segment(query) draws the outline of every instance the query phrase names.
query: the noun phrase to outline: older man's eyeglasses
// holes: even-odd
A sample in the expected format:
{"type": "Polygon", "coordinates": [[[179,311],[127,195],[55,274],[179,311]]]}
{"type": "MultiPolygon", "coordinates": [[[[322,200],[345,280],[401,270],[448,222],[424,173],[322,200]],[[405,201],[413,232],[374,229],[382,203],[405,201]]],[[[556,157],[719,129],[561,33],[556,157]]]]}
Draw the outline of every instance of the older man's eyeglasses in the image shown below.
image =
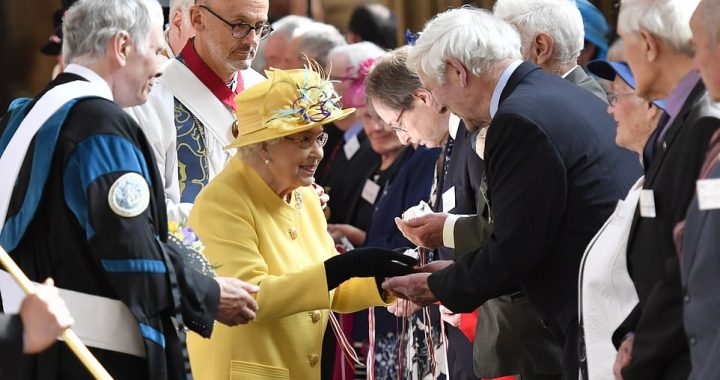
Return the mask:
{"type": "Polygon", "coordinates": [[[608,93],[607,96],[608,102],[610,106],[615,106],[621,98],[626,97],[633,95],[635,95],[635,92],[630,92],[626,93],[618,93],[620,94],[612,93],[608,93]]]}
{"type": "Polygon", "coordinates": [[[245,38],[249,34],[251,30],[255,31],[255,34],[260,36],[261,40],[266,38],[273,30],[272,26],[267,23],[261,25],[255,26],[245,23],[238,23],[234,24],[226,20],[208,7],[204,5],[199,5],[199,7],[206,10],[217,18],[222,21],[231,28],[231,33],[234,38],[239,39],[245,38]]]}
{"type": "Polygon", "coordinates": [[[308,135],[301,138],[293,138],[285,136],[285,138],[296,143],[303,149],[307,149],[311,147],[314,142],[321,148],[327,143],[328,139],[328,133],[323,132],[315,136],[308,135]]]}
{"type": "Polygon", "coordinates": [[[405,110],[406,109],[402,109],[398,115],[398,116],[395,121],[391,126],[392,130],[396,132],[400,132],[407,133],[407,130],[403,128],[402,124],[401,119],[405,110]]]}

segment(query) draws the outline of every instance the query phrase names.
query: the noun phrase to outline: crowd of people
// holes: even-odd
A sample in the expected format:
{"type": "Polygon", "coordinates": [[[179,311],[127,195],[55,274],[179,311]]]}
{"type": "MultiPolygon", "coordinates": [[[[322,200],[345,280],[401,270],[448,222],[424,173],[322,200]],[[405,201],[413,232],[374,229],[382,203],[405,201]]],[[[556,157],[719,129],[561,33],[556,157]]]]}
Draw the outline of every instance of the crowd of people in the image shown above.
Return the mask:
{"type": "Polygon", "coordinates": [[[353,13],[345,36],[334,26],[296,15],[268,21],[269,1],[171,0],[165,23],[157,0],[80,0],[68,3],[57,32],[43,52],[60,56],[54,79],[33,99],[15,99],[0,121],[0,170],[8,176],[0,187],[0,245],[37,286],[35,293],[19,299],[11,276],[0,271],[0,379],[80,379],[93,377],[58,336],[71,327],[115,379],[586,379],[720,379],[720,325],[714,313],[720,309],[718,245],[720,149],[720,0],[622,0],[614,44],[607,43],[610,27],[600,11],[586,0],[497,0],[491,11],[466,5],[437,14],[419,33],[405,32],[407,45],[397,47],[397,16],[380,4],[360,5],[353,13]]]}

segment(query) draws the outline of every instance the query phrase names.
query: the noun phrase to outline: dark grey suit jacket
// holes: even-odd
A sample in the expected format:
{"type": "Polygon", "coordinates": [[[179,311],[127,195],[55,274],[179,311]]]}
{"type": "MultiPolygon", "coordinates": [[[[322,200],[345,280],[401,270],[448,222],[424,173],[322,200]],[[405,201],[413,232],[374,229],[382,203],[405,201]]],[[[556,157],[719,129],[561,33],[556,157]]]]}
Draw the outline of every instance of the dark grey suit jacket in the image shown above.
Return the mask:
{"type": "Polygon", "coordinates": [[[565,78],[566,79],[582,88],[586,89],[602,100],[607,104],[607,95],[600,84],[592,77],[587,74],[580,66],[576,66],[565,78]]]}
{"type": "MultiPolygon", "coordinates": [[[[720,295],[717,291],[720,287],[720,233],[720,209],[699,210],[697,192],[688,209],[682,248],[682,261],[681,270],[684,293],[684,326],[690,342],[691,373],[689,379],[716,379],[720,378],[720,340],[718,317],[720,313],[720,295]]],[[[716,162],[707,179],[720,179],[720,166],[716,162]]]]}

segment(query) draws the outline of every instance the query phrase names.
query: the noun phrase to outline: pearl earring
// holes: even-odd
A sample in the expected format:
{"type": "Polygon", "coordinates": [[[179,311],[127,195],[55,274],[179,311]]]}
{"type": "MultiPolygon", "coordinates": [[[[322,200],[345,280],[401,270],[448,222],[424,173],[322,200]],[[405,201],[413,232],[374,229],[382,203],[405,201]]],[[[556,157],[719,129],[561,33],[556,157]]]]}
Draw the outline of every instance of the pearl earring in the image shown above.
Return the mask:
{"type": "Polygon", "coordinates": [[[269,159],[265,159],[264,162],[267,166],[268,165],[270,164],[270,160],[269,159]]]}

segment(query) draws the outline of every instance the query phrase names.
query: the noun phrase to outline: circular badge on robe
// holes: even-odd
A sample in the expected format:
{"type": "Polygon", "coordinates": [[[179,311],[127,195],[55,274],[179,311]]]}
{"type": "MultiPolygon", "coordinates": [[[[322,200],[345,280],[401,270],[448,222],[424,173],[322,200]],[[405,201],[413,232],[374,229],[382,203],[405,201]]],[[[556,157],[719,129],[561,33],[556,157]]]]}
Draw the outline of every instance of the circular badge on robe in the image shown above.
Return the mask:
{"type": "Polygon", "coordinates": [[[150,199],[149,187],[144,177],[137,173],[126,173],[118,178],[111,187],[108,194],[108,202],[111,209],[118,215],[125,217],[134,217],[139,215],[147,209],[150,199]]]}

